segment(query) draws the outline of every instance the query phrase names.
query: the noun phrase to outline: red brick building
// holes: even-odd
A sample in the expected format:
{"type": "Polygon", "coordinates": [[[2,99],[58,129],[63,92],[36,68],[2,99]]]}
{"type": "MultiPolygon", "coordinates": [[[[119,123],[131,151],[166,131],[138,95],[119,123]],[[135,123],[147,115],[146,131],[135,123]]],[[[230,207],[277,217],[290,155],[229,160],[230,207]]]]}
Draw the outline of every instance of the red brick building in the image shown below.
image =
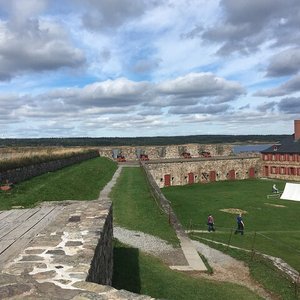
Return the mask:
{"type": "Polygon", "coordinates": [[[300,120],[294,120],[294,134],[285,139],[279,143],[272,146],[261,152],[262,158],[262,173],[263,177],[300,181],[300,120]]]}

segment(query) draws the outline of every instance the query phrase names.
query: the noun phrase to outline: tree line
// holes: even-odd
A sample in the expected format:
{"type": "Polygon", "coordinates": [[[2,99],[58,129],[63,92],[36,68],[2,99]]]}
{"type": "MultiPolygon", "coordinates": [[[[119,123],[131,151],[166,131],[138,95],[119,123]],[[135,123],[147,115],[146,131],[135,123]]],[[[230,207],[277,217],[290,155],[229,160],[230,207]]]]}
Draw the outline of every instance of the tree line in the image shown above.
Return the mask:
{"type": "Polygon", "coordinates": [[[77,146],[135,146],[166,145],[170,145],[172,144],[176,145],[193,143],[206,144],[215,144],[226,143],[230,144],[235,143],[247,144],[256,143],[273,143],[278,142],[287,137],[289,135],[191,135],[187,136],[169,136],[147,137],[78,137],[74,138],[69,137],[57,138],[4,138],[0,139],[0,147],[30,147],[53,146],[60,146],[64,147],[77,146]]]}

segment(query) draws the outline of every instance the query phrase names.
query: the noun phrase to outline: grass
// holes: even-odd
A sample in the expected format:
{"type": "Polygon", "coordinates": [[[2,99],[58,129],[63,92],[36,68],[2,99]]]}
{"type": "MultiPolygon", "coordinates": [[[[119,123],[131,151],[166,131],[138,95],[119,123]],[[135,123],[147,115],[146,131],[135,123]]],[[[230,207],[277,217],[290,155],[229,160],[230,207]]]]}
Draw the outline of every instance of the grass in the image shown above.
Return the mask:
{"type": "Polygon", "coordinates": [[[242,300],[262,299],[260,297],[244,287],[229,283],[218,282],[197,278],[178,272],[171,270],[157,259],[151,256],[142,253],[137,249],[127,247],[116,241],[114,248],[114,263],[113,286],[118,289],[125,289],[137,293],[149,295],[153,298],[179,300],[186,299],[190,300],[213,299],[244,299],[242,300]]]}
{"type": "MultiPolygon", "coordinates": [[[[250,250],[253,246],[257,250],[270,255],[280,257],[287,262],[297,270],[300,271],[300,262],[299,258],[300,250],[300,240],[299,236],[300,232],[300,202],[275,199],[267,199],[265,195],[269,194],[273,183],[275,182],[281,191],[283,190],[285,182],[280,181],[256,180],[244,180],[242,181],[223,181],[202,185],[198,184],[183,186],[163,188],[163,192],[168,199],[172,202],[172,206],[183,225],[187,228],[192,224],[194,229],[206,230],[206,222],[208,214],[213,214],[216,223],[217,231],[212,235],[214,240],[226,243],[230,240],[230,244],[250,250]],[[230,208],[237,208],[246,211],[243,217],[245,224],[245,235],[241,237],[240,235],[230,235],[232,229],[236,227],[236,215],[221,211],[221,210],[230,208]],[[285,207],[278,207],[273,205],[282,205],[285,207]],[[258,232],[254,240],[254,232],[258,232]]],[[[200,236],[207,237],[207,233],[203,232],[200,236]]]]}
{"type": "Polygon", "coordinates": [[[15,185],[11,191],[7,192],[0,191],[0,210],[10,209],[13,206],[33,207],[40,202],[45,201],[79,200],[90,200],[97,199],[100,191],[112,177],[117,167],[116,163],[106,158],[98,158],[92,159],[67,167],[55,172],[50,172],[15,185]]]}
{"type": "Polygon", "coordinates": [[[114,223],[126,228],[143,232],[157,236],[169,242],[174,245],[178,245],[178,240],[175,233],[170,225],[169,225],[167,216],[160,210],[150,192],[147,183],[145,176],[141,168],[123,168],[121,175],[113,189],[110,195],[113,201],[114,209],[114,223]]]}
{"type": "MultiPolygon", "coordinates": [[[[210,299],[262,299],[246,288],[233,284],[206,280],[171,270],[159,260],[149,255],[147,255],[135,248],[131,248],[122,244],[117,241],[114,246],[114,263],[113,286],[118,289],[125,289],[132,292],[150,295],[155,298],[166,299],[210,299]]],[[[159,210],[152,197],[148,189],[147,183],[143,171],[139,168],[124,168],[119,179],[110,196],[112,197],[114,205],[114,222],[129,229],[142,231],[159,237],[170,242],[177,241],[174,233],[168,223],[167,217],[159,210]]]]}
{"type": "Polygon", "coordinates": [[[252,257],[252,253],[246,252],[242,250],[228,248],[222,245],[209,242],[199,239],[193,234],[192,238],[201,242],[207,244],[211,247],[219,250],[237,259],[245,262],[248,266],[251,274],[254,279],[259,282],[275,295],[281,295],[281,299],[286,300],[291,300],[300,299],[300,293],[296,297],[295,290],[295,285],[291,283],[291,280],[283,273],[278,271],[274,265],[268,260],[264,258],[260,255],[256,254],[252,257]]]}

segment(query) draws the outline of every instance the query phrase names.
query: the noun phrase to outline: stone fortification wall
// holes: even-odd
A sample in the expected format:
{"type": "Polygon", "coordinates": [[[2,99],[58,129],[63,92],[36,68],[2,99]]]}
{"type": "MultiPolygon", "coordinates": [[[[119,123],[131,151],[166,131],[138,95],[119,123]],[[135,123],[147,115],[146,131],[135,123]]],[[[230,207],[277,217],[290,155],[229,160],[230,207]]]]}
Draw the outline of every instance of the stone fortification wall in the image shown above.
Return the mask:
{"type": "Polygon", "coordinates": [[[201,152],[204,151],[210,152],[211,156],[227,156],[232,155],[233,149],[233,145],[223,144],[186,144],[182,145],[155,146],[131,146],[109,147],[100,147],[99,152],[100,156],[108,157],[112,159],[117,157],[118,154],[122,154],[128,160],[138,160],[140,154],[147,154],[150,160],[165,159],[179,158],[183,152],[187,152],[191,154],[191,156],[196,158],[201,157],[201,152]]]}
{"type": "Polygon", "coordinates": [[[149,169],[149,165],[142,161],[141,166],[145,173],[150,189],[152,195],[153,195],[160,205],[165,214],[168,215],[170,224],[172,224],[173,227],[175,231],[181,231],[183,235],[184,230],[176,215],[171,206],[171,204],[167,198],[165,197],[156,181],[153,177],[149,169]]]}
{"type": "Polygon", "coordinates": [[[171,185],[182,185],[194,183],[205,183],[213,181],[255,178],[261,176],[261,163],[259,157],[217,157],[219,158],[199,159],[187,159],[168,160],[157,162],[146,162],[149,171],[160,188],[171,185]]]}
{"type": "Polygon", "coordinates": [[[86,281],[97,283],[105,285],[112,285],[113,269],[113,225],[112,206],[109,207],[108,213],[102,228],[99,228],[100,234],[99,240],[95,250],[94,256],[92,260],[88,275],[86,281]]]}
{"type": "Polygon", "coordinates": [[[99,156],[99,153],[96,151],[92,151],[94,152],[83,153],[75,155],[71,157],[45,162],[33,165],[18,168],[9,170],[8,171],[0,172],[0,181],[4,182],[6,179],[10,182],[17,183],[45,173],[55,171],[64,167],[86,160],[99,156]]]}

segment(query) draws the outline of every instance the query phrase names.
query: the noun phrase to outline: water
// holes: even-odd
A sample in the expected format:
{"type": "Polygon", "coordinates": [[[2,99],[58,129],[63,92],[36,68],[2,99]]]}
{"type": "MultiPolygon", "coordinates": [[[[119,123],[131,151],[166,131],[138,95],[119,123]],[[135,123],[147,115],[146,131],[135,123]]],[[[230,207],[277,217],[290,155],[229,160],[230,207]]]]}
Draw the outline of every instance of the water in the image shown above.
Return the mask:
{"type": "Polygon", "coordinates": [[[233,147],[233,151],[234,153],[249,152],[259,152],[264,150],[273,145],[274,144],[256,144],[252,145],[237,145],[233,147]]]}

